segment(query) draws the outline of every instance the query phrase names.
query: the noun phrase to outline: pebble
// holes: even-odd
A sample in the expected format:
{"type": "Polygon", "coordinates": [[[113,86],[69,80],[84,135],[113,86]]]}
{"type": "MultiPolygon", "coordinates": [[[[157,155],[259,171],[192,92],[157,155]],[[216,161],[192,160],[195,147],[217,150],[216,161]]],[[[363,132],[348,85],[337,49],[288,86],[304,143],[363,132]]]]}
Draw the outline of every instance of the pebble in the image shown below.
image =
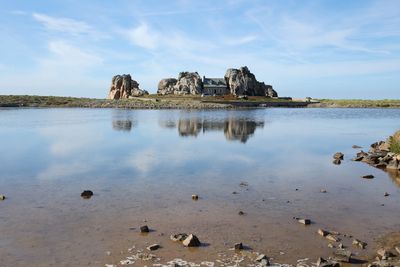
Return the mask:
{"type": "Polygon", "coordinates": [[[323,193],[327,193],[327,190],[325,189],[321,189],[320,192],[323,193]]]}
{"type": "Polygon", "coordinates": [[[7,198],[3,195],[0,195],[0,200],[5,200],[7,198]]]}
{"type": "Polygon", "coordinates": [[[141,233],[149,233],[150,231],[147,225],[143,225],[145,226],[141,226],[140,229],[141,233]]]}
{"type": "Polygon", "coordinates": [[[368,175],[361,176],[361,178],[368,179],[373,179],[374,177],[374,176],[370,174],[368,175]]]}
{"type": "Polygon", "coordinates": [[[240,215],[244,215],[244,212],[243,211],[239,211],[238,214],[240,215]]]}
{"type": "Polygon", "coordinates": [[[385,192],[384,195],[386,197],[390,195],[388,192],[385,192]]]}
{"type": "Polygon", "coordinates": [[[329,234],[329,232],[325,230],[321,229],[318,229],[317,233],[322,236],[325,237],[329,234]]]}
{"type": "Polygon", "coordinates": [[[183,240],[182,244],[187,247],[199,247],[201,244],[200,240],[195,235],[191,234],[184,240],[183,240]]]}
{"type": "Polygon", "coordinates": [[[234,249],[237,250],[243,250],[243,244],[241,243],[237,243],[234,245],[234,249]]]}
{"type": "Polygon", "coordinates": [[[357,246],[362,249],[366,249],[365,248],[367,245],[368,244],[357,239],[354,239],[352,242],[353,245],[356,246],[357,246]]]}
{"type": "Polygon", "coordinates": [[[192,196],[192,200],[198,200],[199,198],[199,196],[197,194],[193,194],[192,196]]]}
{"type": "Polygon", "coordinates": [[[339,159],[334,159],[333,162],[333,164],[338,165],[342,164],[341,163],[341,160],[339,159]]]}
{"type": "Polygon", "coordinates": [[[90,190],[85,190],[81,193],[81,197],[85,199],[89,199],[93,196],[93,192],[90,190]]]}
{"type": "Polygon", "coordinates": [[[326,236],[326,240],[327,239],[334,242],[338,242],[341,240],[339,238],[331,234],[329,234],[326,236]]]}
{"type": "Polygon", "coordinates": [[[310,225],[311,224],[311,220],[309,219],[297,219],[298,222],[305,225],[310,225]]]}
{"type": "Polygon", "coordinates": [[[263,260],[268,260],[268,257],[264,254],[260,254],[255,260],[259,262],[261,262],[263,260]]]}
{"type": "Polygon", "coordinates": [[[160,248],[160,245],[158,244],[153,244],[149,246],[148,245],[147,250],[153,251],[156,250],[160,248]]]}

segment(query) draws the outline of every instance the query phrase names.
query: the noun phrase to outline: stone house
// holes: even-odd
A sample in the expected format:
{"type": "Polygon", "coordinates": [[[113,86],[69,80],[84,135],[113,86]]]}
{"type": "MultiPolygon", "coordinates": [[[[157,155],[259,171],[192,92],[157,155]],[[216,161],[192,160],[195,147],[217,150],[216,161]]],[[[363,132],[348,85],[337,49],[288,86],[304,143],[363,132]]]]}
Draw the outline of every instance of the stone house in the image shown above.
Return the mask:
{"type": "Polygon", "coordinates": [[[229,94],[229,90],[227,86],[226,82],[224,78],[206,78],[204,75],[203,78],[203,94],[206,95],[224,95],[229,94]]]}

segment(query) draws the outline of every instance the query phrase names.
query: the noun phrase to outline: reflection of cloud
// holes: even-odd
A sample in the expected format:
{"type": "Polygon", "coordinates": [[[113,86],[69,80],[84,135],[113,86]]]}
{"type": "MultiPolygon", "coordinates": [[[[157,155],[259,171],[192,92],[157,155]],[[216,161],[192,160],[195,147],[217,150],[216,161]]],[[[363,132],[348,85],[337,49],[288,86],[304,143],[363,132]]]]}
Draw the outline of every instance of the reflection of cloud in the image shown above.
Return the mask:
{"type": "Polygon", "coordinates": [[[94,129],[93,131],[85,129],[85,130],[80,127],[68,126],[70,127],[63,127],[63,129],[55,128],[46,128],[40,131],[42,134],[46,136],[51,143],[50,146],[50,151],[52,155],[59,156],[64,156],[69,155],[81,150],[85,147],[96,144],[101,138],[94,129]]]}
{"type": "Polygon", "coordinates": [[[74,175],[83,174],[88,172],[92,170],[88,165],[80,162],[74,162],[72,163],[59,163],[51,165],[46,169],[38,174],[37,178],[44,180],[54,180],[62,178],[66,178],[71,176],[74,175]]]}

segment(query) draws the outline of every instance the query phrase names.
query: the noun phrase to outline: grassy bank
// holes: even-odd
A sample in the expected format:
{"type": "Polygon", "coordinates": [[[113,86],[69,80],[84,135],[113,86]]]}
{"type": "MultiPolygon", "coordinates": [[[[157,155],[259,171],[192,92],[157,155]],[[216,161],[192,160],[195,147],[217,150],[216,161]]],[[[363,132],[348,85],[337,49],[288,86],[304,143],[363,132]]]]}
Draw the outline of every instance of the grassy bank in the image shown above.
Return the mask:
{"type": "Polygon", "coordinates": [[[309,107],[316,107],[337,108],[400,108],[400,99],[394,99],[372,100],[349,99],[315,99],[320,103],[317,103],[309,105],[309,107]]]}

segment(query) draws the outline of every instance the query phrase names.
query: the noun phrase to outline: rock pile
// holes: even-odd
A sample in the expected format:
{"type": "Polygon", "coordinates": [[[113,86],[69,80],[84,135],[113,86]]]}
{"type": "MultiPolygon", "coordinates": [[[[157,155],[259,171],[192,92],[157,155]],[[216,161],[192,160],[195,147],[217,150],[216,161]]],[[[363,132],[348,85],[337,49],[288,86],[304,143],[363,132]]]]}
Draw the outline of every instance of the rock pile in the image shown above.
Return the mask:
{"type": "Polygon", "coordinates": [[[124,74],[122,75],[117,75],[112,78],[112,80],[107,99],[126,99],[131,97],[135,97],[142,96],[149,93],[145,90],[139,89],[139,83],[131,78],[130,74],[124,74]]]}
{"type": "Polygon", "coordinates": [[[394,135],[389,137],[386,141],[381,141],[373,143],[370,148],[368,152],[361,151],[357,153],[356,157],[353,158],[353,161],[361,161],[378,168],[389,171],[389,170],[394,171],[400,171],[400,155],[398,150],[397,150],[400,143],[400,131],[397,131],[394,135]]]}

